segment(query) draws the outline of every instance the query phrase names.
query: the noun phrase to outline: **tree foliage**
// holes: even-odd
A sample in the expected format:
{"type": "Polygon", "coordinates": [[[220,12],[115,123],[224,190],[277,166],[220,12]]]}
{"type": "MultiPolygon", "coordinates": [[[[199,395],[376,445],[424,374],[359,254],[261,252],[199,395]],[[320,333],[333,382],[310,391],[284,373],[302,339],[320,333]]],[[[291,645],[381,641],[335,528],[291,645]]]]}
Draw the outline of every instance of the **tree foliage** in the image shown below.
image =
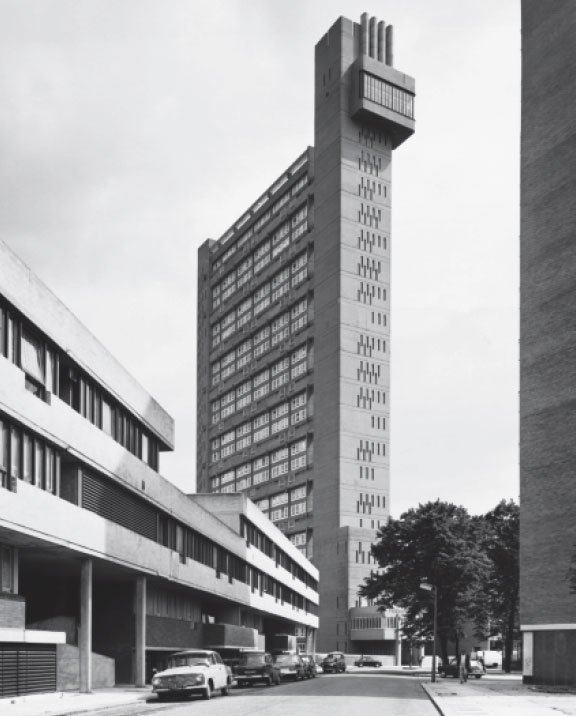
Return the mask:
{"type": "Polygon", "coordinates": [[[437,632],[441,657],[446,660],[449,639],[457,644],[463,633],[464,622],[473,618],[477,595],[488,578],[490,567],[489,559],[482,549],[482,540],[478,537],[483,524],[469,515],[465,508],[439,500],[421,505],[402,514],[399,519],[392,519],[378,532],[378,540],[372,547],[372,552],[380,567],[367,578],[359,593],[383,608],[398,606],[405,609],[403,631],[413,638],[428,639],[433,635],[433,603],[430,593],[426,593],[419,587],[423,581],[435,585],[437,592],[437,632]]]}
{"type": "Polygon", "coordinates": [[[483,537],[483,548],[489,560],[490,568],[482,589],[476,608],[476,622],[478,634],[487,637],[498,634],[502,636],[504,649],[503,653],[503,669],[510,673],[514,637],[519,630],[519,529],[520,519],[519,506],[513,501],[502,501],[492,510],[481,517],[484,524],[483,537]]]}

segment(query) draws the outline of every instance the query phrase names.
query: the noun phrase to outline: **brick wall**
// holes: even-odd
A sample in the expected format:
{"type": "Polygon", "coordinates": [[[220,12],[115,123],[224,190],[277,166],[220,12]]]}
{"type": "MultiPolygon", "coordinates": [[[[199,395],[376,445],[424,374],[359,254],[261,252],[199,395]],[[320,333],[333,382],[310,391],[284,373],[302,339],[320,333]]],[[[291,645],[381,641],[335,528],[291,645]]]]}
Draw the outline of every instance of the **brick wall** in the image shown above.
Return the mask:
{"type": "Polygon", "coordinates": [[[0,628],[16,628],[23,629],[25,626],[25,613],[26,603],[25,598],[19,595],[5,594],[0,594],[0,628]]]}
{"type": "Polygon", "coordinates": [[[576,139],[574,118],[576,114],[576,4],[567,0],[544,3],[534,0],[522,0],[522,131],[521,154],[521,294],[520,389],[521,623],[547,625],[576,623],[576,596],[571,594],[566,575],[576,551],[576,523],[573,518],[576,505],[576,364],[576,139]]]}

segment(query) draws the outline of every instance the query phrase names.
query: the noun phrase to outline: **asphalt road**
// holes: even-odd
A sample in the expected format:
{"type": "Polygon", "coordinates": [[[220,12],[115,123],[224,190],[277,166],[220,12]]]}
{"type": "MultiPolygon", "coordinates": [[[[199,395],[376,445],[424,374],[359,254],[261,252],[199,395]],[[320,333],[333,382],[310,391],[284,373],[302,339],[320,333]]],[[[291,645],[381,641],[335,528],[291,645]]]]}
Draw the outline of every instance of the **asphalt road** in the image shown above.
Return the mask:
{"type": "Polygon", "coordinates": [[[265,687],[234,688],[229,696],[214,695],[209,702],[196,696],[189,700],[160,703],[153,696],[146,702],[124,708],[118,708],[90,713],[101,715],[222,715],[226,716],[261,715],[324,715],[328,716],[353,715],[438,715],[437,711],[415,677],[397,676],[366,672],[357,672],[338,675],[320,675],[316,678],[296,683],[283,683],[279,686],[265,687]]]}

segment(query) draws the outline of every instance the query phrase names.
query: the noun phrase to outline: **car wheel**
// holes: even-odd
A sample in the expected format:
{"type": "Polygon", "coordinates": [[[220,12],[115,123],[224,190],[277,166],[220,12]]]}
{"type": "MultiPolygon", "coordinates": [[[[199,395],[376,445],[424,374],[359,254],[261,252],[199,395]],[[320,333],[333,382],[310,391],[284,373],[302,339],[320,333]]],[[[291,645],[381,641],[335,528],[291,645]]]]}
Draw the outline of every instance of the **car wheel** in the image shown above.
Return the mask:
{"type": "Polygon", "coordinates": [[[477,679],[479,679],[483,676],[481,675],[475,675],[476,680],[477,679]]]}
{"type": "Polygon", "coordinates": [[[228,682],[225,686],[221,688],[221,692],[222,696],[228,696],[230,692],[230,685],[228,682]]]}
{"type": "Polygon", "coordinates": [[[167,695],[164,693],[161,693],[157,694],[157,700],[160,702],[165,702],[167,699],[167,695]]]}
{"type": "Polygon", "coordinates": [[[212,695],[211,683],[209,682],[206,687],[204,691],[202,696],[204,700],[210,700],[212,695]]]}

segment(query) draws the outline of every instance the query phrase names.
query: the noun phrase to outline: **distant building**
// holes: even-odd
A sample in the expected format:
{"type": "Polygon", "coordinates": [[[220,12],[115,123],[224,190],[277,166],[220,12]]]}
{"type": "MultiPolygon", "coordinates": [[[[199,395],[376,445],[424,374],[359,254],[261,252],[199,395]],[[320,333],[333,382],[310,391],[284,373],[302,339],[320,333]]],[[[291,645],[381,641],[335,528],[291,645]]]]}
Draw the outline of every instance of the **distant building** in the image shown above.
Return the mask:
{"type": "Polygon", "coordinates": [[[198,367],[197,472],[200,492],[244,491],[320,570],[320,621],[318,649],[383,654],[397,660],[399,631],[396,613],[386,616],[359,601],[358,588],[372,568],[370,549],[378,528],[388,520],[390,495],[389,476],[391,177],[392,152],[414,132],[414,80],[393,67],[392,27],[364,14],[360,24],[340,17],[316,46],[315,77],[315,146],[306,150],[244,213],[218,241],[207,240],[199,250],[198,303],[198,367]]]}
{"type": "Polygon", "coordinates": [[[521,591],[520,620],[523,633],[524,680],[528,682],[576,686],[576,594],[570,591],[567,574],[576,553],[576,130],[576,4],[571,0],[558,0],[543,3],[536,0],[522,0],[522,128],[521,151],[521,326],[520,349],[520,495],[521,591]]]}
{"type": "Polygon", "coordinates": [[[173,448],[173,420],[4,243],[0,244],[0,696],[132,682],[143,684],[172,651],[189,647],[217,648],[225,658],[246,647],[261,647],[280,634],[290,636],[312,650],[317,626],[317,570],[244,495],[187,496],[159,475],[159,454],[173,448]]]}

